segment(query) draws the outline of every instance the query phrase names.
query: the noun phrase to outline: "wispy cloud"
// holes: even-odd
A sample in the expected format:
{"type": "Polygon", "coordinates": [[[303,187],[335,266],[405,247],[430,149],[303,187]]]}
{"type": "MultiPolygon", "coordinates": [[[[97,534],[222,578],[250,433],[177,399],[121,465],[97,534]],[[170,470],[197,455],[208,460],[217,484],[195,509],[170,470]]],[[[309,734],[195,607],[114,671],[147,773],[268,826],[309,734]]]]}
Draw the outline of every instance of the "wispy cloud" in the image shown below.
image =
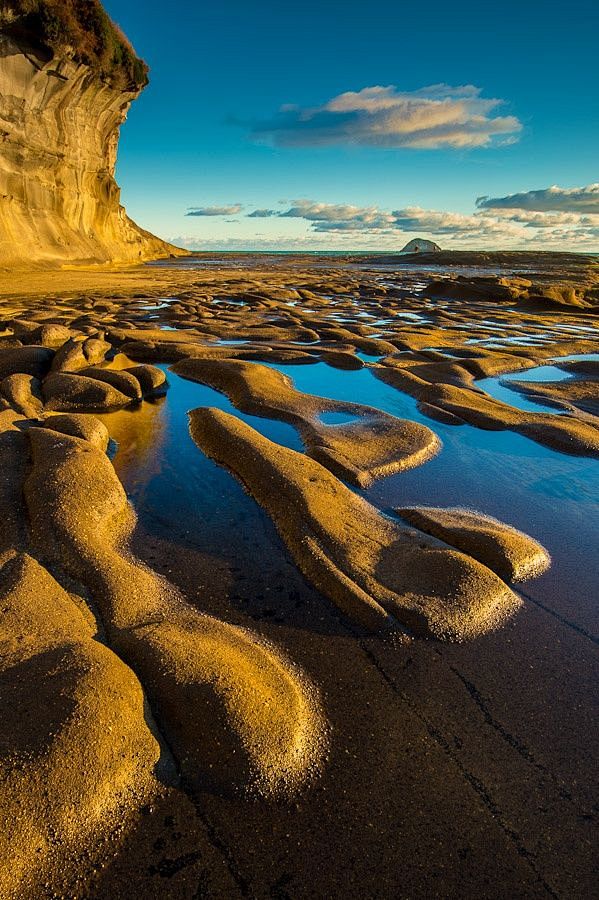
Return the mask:
{"type": "Polygon", "coordinates": [[[599,214],[599,182],[584,187],[564,188],[554,185],[547,188],[492,198],[487,196],[477,198],[476,204],[479,209],[518,209],[542,212],[562,212],[599,214]]]}
{"type": "Polygon", "coordinates": [[[392,226],[392,217],[390,213],[386,213],[373,206],[362,208],[351,205],[341,205],[322,203],[306,199],[298,200],[286,211],[280,213],[280,218],[296,218],[305,219],[313,224],[313,230],[322,232],[329,231],[355,230],[370,231],[379,230],[392,226]]]}
{"type": "Polygon", "coordinates": [[[324,248],[346,249],[348,252],[357,248],[372,249],[380,249],[382,245],[379,237],[374,238],[367,235],[357,241],[352,235],[342,239],[336,238],[334,244],[323,236],[310,233],[303,235],[288,236],[280,233],[267,236],[263,235],[244,237],[235,236],[215,238],[205,238],[189,235],[169,237],[169,242],[189,250],[208,251],[228,250],[249,251],[317,251],[324,248]]]}
{"type": "Polygon", "coordinates": [[[308,108],[286,105],[271,119],[255,125],[251,134],[255,139],[269,141],[279,146],[296,147],[306,146],[353,145],[370,147],[427,149],[484,147],[492,144],[513,142],[522,126],[517,117],[493,115],[502,100],[481,98],[481,88],[469,85],[455,87],[439,84],[408,92],[398,90],[393,86],[374,86],[338,95],[321,106],[308,108]]]}
{"type": "Polygon", "coordinates": [[[312,233],[340,237],[352,235],[375,237],[383,241],[392,240],[397,242],[401,235],[407,236],[417,233],[441,241],[445,237],[453,246],[524,246],[533,243],[554,246],[568,244],[576,248],[583,247],[588,249],[599,234],[599,216],[570,213],[544,213],[510,209],[490,210],[477,210],[471,214],[440,210],[429,210],[418,207],[407,207],[391,211],[382,210],[375,206],[365,207],[343,204],[331,204],[304,199],[293,202],[289,209],[279,214],[281,218],[298,218],[308,222],[312,233]]]}
{"type": "Polygon", "coordinates": [[[242,208],[242,204],[233,204],[235,205],[226,206],[190,207],[185,215],[195,217],[203,217],[226,216],[235,215],[241,212],[242,208]]]}
{"type": "Polygon", "coordinates": [[[247,215],[248,218],[266,218],[273,217],[278,215],[278,211],[271,209],[256,209],[247,215]]]}
{"type": "MultiPolygon", "coordinates": [[[[300,220],[307,224],[305,233],[292,238],[283,230],[279,235],[256,232],[252,237],[230,239],[233,245],[287,247],[291,245],[388,248],[395,249],[416,233],[449,247],[539,247],[550,249],[596,250],[599,237],[599,213],[593,212],[592,198],[599,197],[599,185],[591,185],[585,188],[562,189],[557,187],[511,195],[505,198],[478,198],[474,210],[470,213],[430,209],[413,206],[387,210],[374,205],[364,206],[342,203],[329,203],[306,198],[295,200],[281,209],[257,208],[246,214],[245,218],[285,220],[300,220]],[[546,203],[580,205],[584,211],[540,210],[523,206],[493,206],[494,202],[505,200],[514,203],[517,198],[526,198],[527,203],[541,203],[540,194],[550,196],[546,203]]],[[[208,207],[191,209],[189,214],[228,216],[230,211],[237,212],[244,207],[239,203],[233,207],[208,207]]],[[[196,238],[189,238],[209,247],[209,242],[196,238]]],[[[238,223],[240,219],[224,218],[226,223],[238,223]]],[[[228,239],[217,239],[219,244],[226,247],[228,239]]]]}

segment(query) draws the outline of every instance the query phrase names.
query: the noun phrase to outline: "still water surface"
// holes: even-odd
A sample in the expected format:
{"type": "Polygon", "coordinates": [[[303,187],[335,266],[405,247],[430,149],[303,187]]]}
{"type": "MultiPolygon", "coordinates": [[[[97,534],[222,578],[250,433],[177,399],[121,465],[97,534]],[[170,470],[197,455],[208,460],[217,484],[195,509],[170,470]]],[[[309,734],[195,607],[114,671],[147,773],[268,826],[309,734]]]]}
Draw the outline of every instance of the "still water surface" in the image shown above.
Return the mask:
{"type": "MultiPolygon", "coordinates": [[[[427,424],[441,437],[442,450],[436,457],[420,467],[378,481],[363,493],[374,505],[385,510],[408,505],[465,506],[496,517],[527,532],[546,546],[554,560],[550,572],[525,586],[526,591],[586,630],[596,630],[599,575],[594,564],[599,538],[599,460],[564,455],[510,431],[485,431],[468,425],[454,426],[430,420],[419,411],[416,400],[378,380],[368,368],[354,371],[338,370],[319,362],[308,366],[268,364],[290,376],[298,390],[331,398],[373,406],[389,414],[427,424]]],[[[239,412],[222,393],[171,374],[165,365],[170,386],[166,398],[103,416],[117,447],[113,462],[145,530],[196,535],[198,542],[218,555],[227,541],[227,553],[234,554],[235,534],[230,533],[230,521],[255,520],[255,503],[228,472],[206,458],[189,437],[187,411],[202,406],[216,407],[239,417],[273,441],[301,451],[303,445],[295,428],[287,424],[239,412]]],[[[333,427],[343,422],[339,414],[326,413],[322,420],[333,427]]]]}

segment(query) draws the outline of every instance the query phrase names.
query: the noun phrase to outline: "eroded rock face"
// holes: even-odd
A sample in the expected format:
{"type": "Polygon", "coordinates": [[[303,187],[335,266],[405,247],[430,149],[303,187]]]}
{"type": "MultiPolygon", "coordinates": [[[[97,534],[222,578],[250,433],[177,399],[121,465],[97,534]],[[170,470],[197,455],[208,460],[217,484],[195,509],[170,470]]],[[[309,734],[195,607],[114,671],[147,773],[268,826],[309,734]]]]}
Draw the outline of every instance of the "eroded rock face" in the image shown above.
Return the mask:
{"type": "Polygon", "coordinates": [[[120,190],[114,178],[119,130],[139,92],[116,90],[98,78],[90,68],[67,59],[42,58],[39,53],[5,35],[0,36],[0,265],[13,267],[38,263],[90,262],[130,262],[176,254],[177,250],[137,226],[126,214],[120,203],[120,190]]]}

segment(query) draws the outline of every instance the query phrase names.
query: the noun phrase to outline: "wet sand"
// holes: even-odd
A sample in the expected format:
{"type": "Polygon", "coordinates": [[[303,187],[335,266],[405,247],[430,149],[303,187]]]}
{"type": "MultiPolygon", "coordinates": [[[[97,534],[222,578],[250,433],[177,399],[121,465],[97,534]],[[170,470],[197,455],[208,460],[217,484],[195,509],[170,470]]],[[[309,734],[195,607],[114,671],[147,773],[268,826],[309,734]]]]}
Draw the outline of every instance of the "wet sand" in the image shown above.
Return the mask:
{"type": "Polygon", "coordinates": [[[596,797],[597,541],[599,537],[599,423],[590,404],[599,394],[593,355],[599,352],[591,275],[586,269],[573,306],[497,284],[488,297],[449,276],[443,297],[438,274],[365,263],[299,260],[223,261],[12,277],[1,284],[2,506],[8,524],[0,545],[1,639],[10,648],[1,697],[8,722],[3,745],[0,814],[5,829],[11,821],[19,863],[3,876],[5,896],[296,897],[593,897],[593,831],[596,797]],[[422,628],[422,617],[405,616],[390,591],[436,620],[459,591],[474,617],[467,628],[422,628]],[[424,521],[422,507],[477,511],[454,532],[424,521]],[[81,749],[103,736],[95,773],[81,749]],[[402,577],[402,540],[419,548],[402,577]],[[513,602],[494,620],[493,591],[513,602]],[[60,703],[48,706],[57,671],[60,653],[60,703]],[[55,596],[56,614],[31,601],[55,596]],[[386,611],[370,628],[372,603],[386,611]],[[427,555],[446,561],[439,574],[427,555]]]}

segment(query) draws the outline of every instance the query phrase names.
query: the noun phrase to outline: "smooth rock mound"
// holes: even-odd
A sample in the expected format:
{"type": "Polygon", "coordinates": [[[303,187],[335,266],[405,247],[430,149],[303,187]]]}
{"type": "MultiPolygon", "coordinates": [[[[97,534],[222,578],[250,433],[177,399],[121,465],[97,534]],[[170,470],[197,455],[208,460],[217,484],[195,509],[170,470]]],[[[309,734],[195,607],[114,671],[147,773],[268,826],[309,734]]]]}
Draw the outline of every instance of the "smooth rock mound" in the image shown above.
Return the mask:
{"type": "Polygon", "coordinates": [[[247,631],[201,613],[186,603],[166,581],[135,560],[127,549],[127,539],[135,518],[108,456],[86,441],[52,431],[50,418],[47,428],[29,429],[33,466],[24,488],[34,544],[45,557],[87,586],[99,607],[111,645],[140,675],[161,727],[177,757],[182,773],[195,790],[253,790],[263,795],[293,792],[317,769],[322,752],[324,727],[317,696],[308,680],[273,647],[247,631]]]}
{"type": "Polygon", "coordinates": [[[45,347],[58,348],[71,338],[71,332],[67,327],[59,324],[50,323],[39,326],[31,333],[28,341],[24,341],[25,344],[31,341],[45,347]]]}
{"type": "Polygon", "coordinates": [[[76,372],[102,362],[112,345],[100,338],[77,338],[70,338],[57,350],[52,363],[52,372],[76,372]]]}
{"type": "Polygon", "coordinates": [[[140,385],[144,397],[153,395],[166,391],[166,375],[162,370],[155,366],[147,364],[140,364],[120,371],[122,371],[135,378],[140,385]]]}
{"type": "Polygon", "coordinates": [[[5,377],[0,384],[0,393],[15,411],[28,418],[39,418],[43,410],[43,402],[40,381],[33,376],[22,374],[15,374],[5,377]]]}
{"type": "Polygon", "coordinates": [[[147,724],[142,688],[132,671],[109,649],[96,641],[90,626],[71,599],[46,570],[28,555],[19,555],[0,569],[0,714],[5,725],[0,743],[0,876],[0,896],[10,898],[42,896],[49,872],[84,853],[88,842],[113,829],[157,789],[153,773],[160,758],[160,746],[147,724]]]}
{"type": "Polygon", "coordinates": [[[272,416],[295,426],[302,436],[308,455],[316,459],[338,476],[359,486],[367,486],[376,478],[418,466],[436,454],[442,445],[432,430],[418,423],[397,418],[370,407],[355,403],[341,402],[297,391],[286,375],[265,366],[238,360],[217,361],[213,360],[189,359],[176,364],[173,369],[177,374],[208,385],[226,394],[236,406],[244,412],[261,416],[272,416]],[[321,422],[321,415],[332,412],[346,414],[355,421],[333,426],[321,422]]]}
{"type": "Polygon", "coordinates": [[[542,574],[550,566],[550,556],[543,546],[524,533],[493,518],[471,510],[458,508],[446,508],[410,507],[395,510],[401,517],[416,527],[467,553],[482,562],[507,581],[522,581],[542,574]]]}
{"type": "Polygon", "coordinates": [[[395,629],[402,625],[423,636],[460,640],[476,637],[496,627],[519,607],[521,601],[491,570],[470,557],[441,545],[438,541],[387,518],[344,485],[317,461],[267,440],[245,423],[219,410],[203,408],[190,412],[192,438],[207,455],[229,468],[269,514],[299,568],[309,580],[355,621],[373,631],[395,629]]]}
{"type": "Polygon", "coordinates": [[[64,412],[73,411],[77,412],[94,411],[99,412],[122,408],[132,403],[132,398],[106,382],[83,375],[59,372],[48,375],[43,384],[43,393],[46,409],[64,412]]]}
{"type": "Polygon", "coordinates": [[[52,415],[46,419],[44,426],[51,430],[85,440],[95,447],[104,452],[108,449],[110,439],[108,430],[103,422],[93,415],[72,413],[52,415]]]}
{"type": "Polygon", "coordinates": [[[416,238],[411,240],[404,246],[400,252],[403,254],[428,253],[435,253],[442,252],[440,246],[434,242],[429,240],[416,238]]]}
{"type": "Polygon", "coordinates": [[[0,354],[0,381],[8,376],[16,374],[27,374],[40,379],[44,377],[50,369],[54,356],[54,351],[50,348],[32,345],[24,347],[4,349],[0,354]]]}
{"type": "Polygon", "coordinates": [[[595,416],[599,416],[599,379],[575,375],[563,381],[546,382],[542,383],[524,380],[510,382],[511,387],[525,394],[532,400],[542,403],[546,401],[554,401],[559,404],[595,416]]]}
{"type": "Polygon", "coordinates": [[[110,385],[121,393],[130,398],[131,401],[141,401],[143,396],[142,389],[139,380],[130,371],[96,367],[91,367],[81,371],[85,377],[94,379],[110,385]]]}

